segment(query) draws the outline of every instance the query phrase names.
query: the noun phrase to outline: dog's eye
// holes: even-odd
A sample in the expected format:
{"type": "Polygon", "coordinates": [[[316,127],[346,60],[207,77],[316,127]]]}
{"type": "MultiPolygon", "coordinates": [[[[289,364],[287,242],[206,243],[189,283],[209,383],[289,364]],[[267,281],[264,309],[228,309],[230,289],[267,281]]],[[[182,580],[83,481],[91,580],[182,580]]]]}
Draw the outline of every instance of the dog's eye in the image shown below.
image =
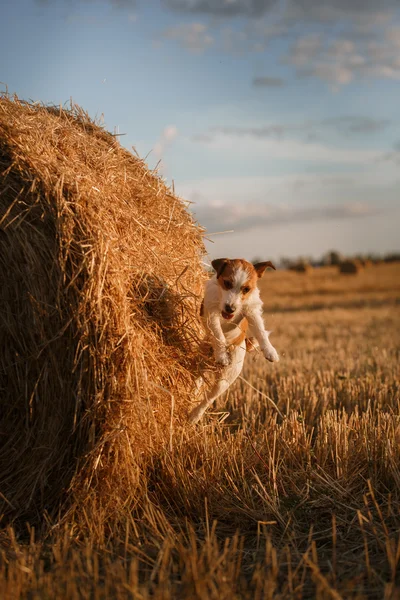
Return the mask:
{"type": "Polygon", "coordinates": [[[250,289],[251,288],[247,286],[242,288],[242,292],[245,294],[249,293],[250,289]]]}
{"type": "Polygon", "coordinates": [[[232,289],[233,285],[231,281],[227,280],[224,280],[224,284],[226,289],[228,290],[232,289]]]}

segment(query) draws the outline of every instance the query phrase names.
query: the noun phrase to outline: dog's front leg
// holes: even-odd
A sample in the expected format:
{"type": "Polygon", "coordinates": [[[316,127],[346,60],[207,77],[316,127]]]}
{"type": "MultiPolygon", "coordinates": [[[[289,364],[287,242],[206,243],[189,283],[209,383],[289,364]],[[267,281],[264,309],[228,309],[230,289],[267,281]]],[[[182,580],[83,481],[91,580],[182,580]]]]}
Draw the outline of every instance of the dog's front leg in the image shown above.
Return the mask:
{"type": "Polygon", "coordinates": [[[216,362],[224,366],[228,366],[230,362],[229,355],[227,351],[227,346],[225,336],[222,330],[219,313],[213,312],[208,315],[207,322],[207,328],[210,335],[210,339],[213,349],[216,362]]]}
{"type": "Polygon", "coordinates": [[[257,340],[265,358],[271,362],[275,362],[279,361],[279,356],[276,350],[273,346],[269,340],[269,332],[266,331],[261,313],[257,311],[253,311],[246,315],[249,321],[250,335],[253,335],[257,340]]]}

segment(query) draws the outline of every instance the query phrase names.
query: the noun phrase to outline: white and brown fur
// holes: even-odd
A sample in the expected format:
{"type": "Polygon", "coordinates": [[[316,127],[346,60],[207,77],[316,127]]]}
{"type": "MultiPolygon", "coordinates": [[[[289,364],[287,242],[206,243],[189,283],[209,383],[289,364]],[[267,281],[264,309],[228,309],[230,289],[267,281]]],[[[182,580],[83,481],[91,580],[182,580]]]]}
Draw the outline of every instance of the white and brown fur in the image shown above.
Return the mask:
{"type": "Polygon", "coordinates": [[[265,330],[262,314],[263,305],[257,285],[258,279],[262,277],[267,267],[275,268],[270,261],[252,264],[243,259],[229,259],[225,258],[212,261],[215,274],[206,284],[201,313],[206,331],[206,342],[211,344],[217,364],[222,366],[214,382],[209,390],[203,391],[205,384],[204,378],[200,377],[196,382],[197,395],[204,394],[204,399],[190,412],[189,421],[195,423],[199,421],[208,407],[234,382],[241,373],[246,352],[252,350],[258,345],[267,360],[274,362],[279,361],[279,356],[269,340],[269,332],[265,330]]]}

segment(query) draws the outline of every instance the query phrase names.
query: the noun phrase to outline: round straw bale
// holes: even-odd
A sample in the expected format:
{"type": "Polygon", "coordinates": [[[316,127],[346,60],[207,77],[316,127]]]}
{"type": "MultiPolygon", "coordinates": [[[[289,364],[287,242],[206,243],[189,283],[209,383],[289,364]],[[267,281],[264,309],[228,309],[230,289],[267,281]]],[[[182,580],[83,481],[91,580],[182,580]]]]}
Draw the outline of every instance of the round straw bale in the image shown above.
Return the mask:
{"type": "Polygon", "coordinates": [[[360,262],[363,268],[368,268],[372,266],[373,264],[372,260],[371,260],[367,258],[364,258],[360,260],[360,262]]]}
{"type": "Polygon", "coordinates": [[[311,265],[306,261],[300,261],[295,263],[290,266],[290,270],[300,273],[311,273],[313,269],[312,265],[311,265]]]}
{"type": "Polygon", "coordinates": [[[340,263],[339,268],[339,272],[343,274],[355,274],[359,273],[362,269],[362,265],[359,260],[353,259],[349,259],[340,263]]]}
{"type": "Polygon", "coordinates": [[[130,501],[146,457],[164,445],[173,445],[174,427],[186,416],[200,332],[199,297],[206,276],[201,266],[203,249],[202,230],[192,219],[186,205],[139,158],[120,146],[114,137],[91,120],[76,104],[67,110],[26,103],[3,94],[0,98],[0,420],[1,445],[0,486],[1,513],[7,518],[40,518],[45,510],[52,515],[62,506],[84,506],[86,518],[90,518],[90,499],[100,507],[103,521],[130,501]]]}

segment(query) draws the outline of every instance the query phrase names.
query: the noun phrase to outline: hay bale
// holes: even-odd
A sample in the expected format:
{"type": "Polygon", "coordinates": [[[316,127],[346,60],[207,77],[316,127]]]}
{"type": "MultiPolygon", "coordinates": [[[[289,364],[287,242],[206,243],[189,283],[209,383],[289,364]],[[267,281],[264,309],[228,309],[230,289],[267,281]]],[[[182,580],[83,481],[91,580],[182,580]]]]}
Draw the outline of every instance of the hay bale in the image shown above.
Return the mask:
{"type": "Polygon", "coordinates": [[[353,260],[349,259],[344,261],[339,265],[339,272],[343,274],[355,274],[359,273],[362,269],[362,264],[357,260],[353,260]]]}
{"type": "Polygon", "coordinates": [[[84,510],[86,519],[94,518],[90,507],[95,505],[104,524],[132,501],[140,470],[151,453],[173,440],[173,427],[186,416],[199,335],[199,299],[205,276],[200,262],[203,251],[202,232],[190,215],[187,208],[143,162],[118,144],[115,137],[101,129],[77,105],[68,110],[32,105],[4,95],[0,97],[0,426],[1,439],[0,488],[1,513],[7,518],[35,519],[47,511],[54,515],[61,505],[84,510]]]}
{"type": "Polygon", "coordinates": [[[300,261],[298,262],[293,264],[288,268],[291,270],[300,273],[311,273],[313,269],[313,268],[308,262],[304,261],[300,261]]]}
{"type": "Polygon", "coordinates": [[[374,265],[372,260],[367,258],[362,258],[364,259],[360,260],[361,264],[363,268],[368,268],[374,265]]]}

